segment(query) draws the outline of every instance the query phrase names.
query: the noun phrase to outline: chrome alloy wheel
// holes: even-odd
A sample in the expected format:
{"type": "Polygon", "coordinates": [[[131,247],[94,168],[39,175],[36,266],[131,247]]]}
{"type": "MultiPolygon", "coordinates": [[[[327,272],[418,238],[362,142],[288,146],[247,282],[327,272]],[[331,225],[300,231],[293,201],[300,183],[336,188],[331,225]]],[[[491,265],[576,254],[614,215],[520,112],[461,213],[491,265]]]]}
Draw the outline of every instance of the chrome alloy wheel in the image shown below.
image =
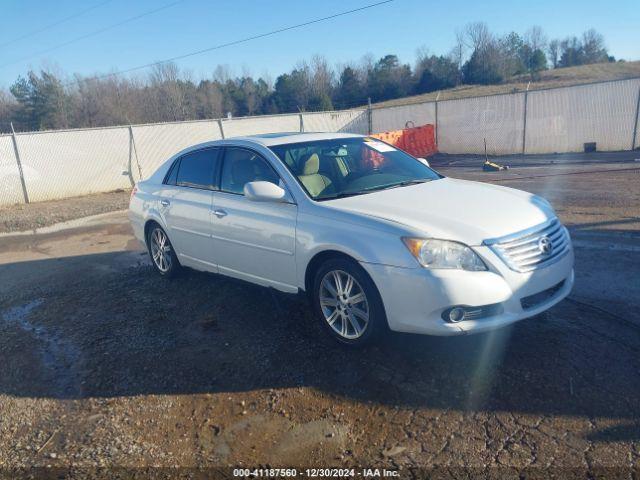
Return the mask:
{"type": "Polygon", "coordinates": [[[166,233],[160,228],[155,228],[150,235],[150,245],[152,258],[156,266],[161,272],[165,273],[170,270],[172,265],[171,246],[166,233]]]}
{"type": "Polygon", "coordinates": [[[369,305],[364,290],[353,276],[343,270],[333,270],[326,273],[321,282],[319,294],[320,306],[325,319],[331,328],[340,336],[347,339],[355,339],[360,337],[365,331],[369,322],[369,305]]]}

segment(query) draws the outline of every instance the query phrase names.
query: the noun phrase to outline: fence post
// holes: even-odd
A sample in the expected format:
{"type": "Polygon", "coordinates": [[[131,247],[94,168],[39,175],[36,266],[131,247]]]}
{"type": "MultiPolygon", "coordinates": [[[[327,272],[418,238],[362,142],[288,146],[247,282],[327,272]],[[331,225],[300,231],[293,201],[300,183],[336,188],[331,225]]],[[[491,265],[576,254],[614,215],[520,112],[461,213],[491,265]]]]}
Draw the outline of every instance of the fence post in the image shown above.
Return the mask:
{"type": "MultiPolygon", "coordinates": [[[[130,125],[128,129],[129,133],[129,150],[127,170],[127,174],[129,178],[132,187],[136,186],[132,171],[133,163],[133,140],[132,129],[130,125]]],[[[124,171],[123,174],[124,176],[124,171]]]]}
{"type": "Polygon", "coordinates": [[[371,99],[372,98],[368,97],[368,105],[367,109],[368,115],[368,134],[371,135],[372,133],[372,108],[371,99]]]}
{"type": "Polygon", "coordinates": [[[631,150],[634,150],[635,148],[636,143],[638,126],[638,122],[640,110],[640,85],[638,88],[638,93],[636,107],[635,118],[635,122],[633,128],[633,137],[631,146],[631,150]]]}
{"type": "Polygon", "coordinates": [[[225,135],[222,120],[222,118],[219,118],[218,120],[218,124],[222,140],[223,139],[225,139],[225,135]]]}
{"type": "Polygon", "coordinates": [[[27,190],[25,179],[20,157],[15,130],[12,121],[10,124],[12,133],[12,137],[17,166],[18,168],[25,203],[29,204],[30,202],[27,190]]]}
{"type": "Polygon", "coordinates": [[[529,83],[526,90],[524,94],[524,105],[523,122],[523,126],[522,149],[522,154],[524,155],[526,151],[526,138],[527,116],[527,111],[528,97],[529,83]]]}
{"type": "Polygon", "coordinates": [[[439,129],[438,124],[438,100],[440,95],[440,91],[438,91],[435,101],[435,143],[437,148],[438,142],[438,133],[439,129]]]}
{"type": "Polygon", "coordinates": [[[299,129],[300,133],[303,133],[304,131],[304,124],[303,115],[301,111],[299,114],[299,129]]]}
{"type": "Polygon", "coordinates": [[[129,125],[130,145],[130,172],[131,180],[133,184],[132,186],[135,185],[131,171],[131,166],[133,155],[135,155],[139,176],[139,180],[143,179],[141,167],[138,156],[132,127],[133,126],[129,125]]]}

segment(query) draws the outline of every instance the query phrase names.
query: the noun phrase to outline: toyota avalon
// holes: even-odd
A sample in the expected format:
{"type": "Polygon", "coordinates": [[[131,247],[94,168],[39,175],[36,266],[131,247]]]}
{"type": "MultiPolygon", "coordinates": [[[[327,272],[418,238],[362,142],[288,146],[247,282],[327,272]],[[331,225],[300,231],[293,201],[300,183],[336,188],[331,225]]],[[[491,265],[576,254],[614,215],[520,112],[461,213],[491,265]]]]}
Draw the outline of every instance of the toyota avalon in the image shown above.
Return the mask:
{"type": "Polygon", "coordinates": [[[573,252],[568,231],[559,221],[551,205],[538,195],[500,186],[447,178],[430,168],[428,163],[369,136],[336,133],[262,134],[194,145],[166,161],[151,177],[138,183],[132,193],[129,213],[135,235],[147,248],[158,274],[171,278],[183,267],[221,274],[291,293],[306,292],[319,322],[339,342],[360,346],[387,330],[435,335],[459,335],[492,330],[541,313],[568,295],[574,283],[573,252]]]}

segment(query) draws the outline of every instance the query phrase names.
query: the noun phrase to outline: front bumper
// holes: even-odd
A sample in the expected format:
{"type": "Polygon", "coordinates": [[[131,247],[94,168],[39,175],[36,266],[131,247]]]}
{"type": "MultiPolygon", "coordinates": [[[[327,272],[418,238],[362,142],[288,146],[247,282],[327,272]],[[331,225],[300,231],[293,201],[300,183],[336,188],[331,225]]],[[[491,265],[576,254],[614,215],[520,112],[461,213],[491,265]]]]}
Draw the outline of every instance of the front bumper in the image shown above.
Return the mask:
{"type": "Polygon", "coordinates": [[[402,268],[375,264],[361,263],[376,284],[383,300],[389,326],[394,331],[445,336],[484,332],[505,326],[520,320],[534,316],[548,309],[566,297],[572,289],[574,282],[574,257],[572,248],[558,261],[549,266],[525,273],[519,273],[509,269],[487,246],[473,247],[489,267],[489,271],[473,272],[458,270],[431,270],[424,268],[402,268]],[[442,320],[442,313],[450,307],[458,305],[477,307],[495,304],[501,304],[501,311],[495,315],[477,319],[450,323],[442,320]],[[524,309],[521,300],[549,289],[561,283],[560,287],[534,306],[524,309]]]}

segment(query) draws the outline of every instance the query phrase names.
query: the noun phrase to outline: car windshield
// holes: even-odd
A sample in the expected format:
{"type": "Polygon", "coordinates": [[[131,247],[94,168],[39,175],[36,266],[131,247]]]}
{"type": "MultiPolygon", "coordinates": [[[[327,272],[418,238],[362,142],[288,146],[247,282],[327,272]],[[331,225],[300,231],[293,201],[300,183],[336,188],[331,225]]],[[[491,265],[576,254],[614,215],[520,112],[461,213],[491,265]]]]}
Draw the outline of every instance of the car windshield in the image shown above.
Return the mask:
{"type": "Polygon", "coordinates": [[[304,142],[300,143],[271,146],[271,150],[282,160],[313,200],[325,200],[364,194],[375,191],[421,183],[442,178],[437,173],[415,158],[392,146],[373,138],[365,137],[355,137],[304,142]]]}

